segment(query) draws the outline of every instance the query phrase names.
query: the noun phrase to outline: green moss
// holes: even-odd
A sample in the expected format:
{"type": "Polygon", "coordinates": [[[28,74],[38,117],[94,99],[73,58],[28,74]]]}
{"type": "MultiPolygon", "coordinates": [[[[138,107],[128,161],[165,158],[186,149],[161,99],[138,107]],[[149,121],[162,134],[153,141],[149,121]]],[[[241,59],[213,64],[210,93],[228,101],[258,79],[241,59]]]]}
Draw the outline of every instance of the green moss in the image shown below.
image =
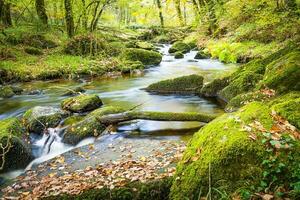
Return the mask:
{"type": "Polygon", "coordinates": [[[176,58],[174,59],[179,59],[184,58],[184,54],[181,52],[175,52],[174,57],[176,58]]]}
{"type": "Polygon", "coordinates": [[[229,85],[220,91],[220,97],[225,100],[228,101],[230,100],[239,94],[240,94],[251,91],[252,90],[256,87],[256,85],[263,77],[262,75],[251,72],[245,71],[240,74],[232,80],[230,81],[229,85]]]}
{"type": "Polygon", "coordinates": [[[261,92],[262,91],[254,91],[256,92],[251,92],[240,94],[231,99],[227,105],[226,106],[226,110],[231,111],[241,107],[254,101],[258,101],[263,102],[268,101],[272,99],[273,98],[266,94],[261,92]]]}
{"type": "Polygon", "coordinates": [[[165,93],[193,93],[191,94],[198,92],[196,91],[203,87],[203,77],[198,75],[193,75],[185,76],[167,80],[162,81],[149,85],[146,89],[146,91],[152,92],[165,93]]]}
{"type": "Polygon", "coordinates": [[[43,53],[40,49],[33,47],[26,47],[24,50],[25,52],[31,55],[42,55],[43,53]]]}
{"type": "Polygon", "coordinates": [[[300,97],[299,97],[295,99],[288,99],[287,101],[273,105],[272,108],[278,114],[289,121],[290,123],[300,129],[300,97]]]}
{"type": "Polygon", "coordinates": [[[297,52],[292,52],[284,56],[283,56],[269,64],[268,65],[262,82],[261,83],[261,87],[266,87],[274,89],[279,92],[286,92],[292,90],[300,90],[300,66],[299,62],[300,58],[300,51],[295,51],[297,52]]]}
{"type": "Polygon", "coordinates": [[[169,50],[169,53],[174,53],[179,51],[183,53],[186,53],[190,51],[191,49],[191,48],[188,44],[178,41],[179,42],[175,42],[169,50]]]}
{"type": "Polygon", "coordinates": [[[11,86],[4,86],[0,87],[0,97],[5,98],[9,98],[14,96],[15,94],[11,86]]]}
{"type": "Polygon", "coordinates": [[[139,48],[147,50],[154,50],[154,47],[151,43],[147,42],[136,42],[136,47],[139,48]]]}
{"type": "Polygon", "coordinates": [[[131,48],[127,48],[122,54],[121,57],[123,60],[138,61],[142,62],[145,65],[158,65],[162,60],[162,56],[161,54],[157,52],[140,49],[131,48]]]}
{"type": "MultiPolygon", "coordinates": [[[[208,124],[195,134],[187,149],[181,162],[178,164],[174,182],[172,186],[171,199],[198,199],[198,195],[201,189],[203,196],[207,195],[208,187],[208,177],[211,176],[211,186],[215,188],[222,188],[228,194],[232,193],[239,188],[250,185],[254,185],[259,182],[262,173],[261,164],[264,154],[264,148],[260,143],[259,139],[254,141],[249,138],[249,133],[243,130],[243,125],[251,123],[255,120],[259,121],[267,129],[271,128],[273,121],[269,113],[270,111],[267,106],[261,103],[254,102],[249,104],[235,114],[225,114],[217,118],[208,124]]],[[[256,133],[258,139],[263,133],[256,133]]],[[[213,193],[216,198],[217,194],[213,193]]]]}
{"type": "Polygon", "coordinates": [[[145,67],[143,63],[139,61],[135,61],[125,60],[126,61],[122,61],[118,67],[120,71],[124,74],[128,74],[133,72],[135,70],[143,70],[145,67]]]}
{"type": "Polygon", "coordinates": [[[66,129],[63,137],[63,141],[66,143],[70,144],[75,145],[81,141],[82,140],[88,137],[93,137],[101,135],[101,133],[105,130],[106,126],[101,124],[98,120],[97,122],[97,117],[100,117],[104,115],[117,113],[125,111],[126,110],[116,107],[109,106],[107,107],[99,108],[90,113],[85,117],[84,118],[80,117],[80,118],[74,116],[68,119],[67,123],[71,125],[66,129]]]}
{"type": "Polygon", "coordinates": [[[90,111],[94,110],[98,108],[103,104],[101,100],[98,95],[79,95],[79,96],[67,98],[61,102],[61,106],[63,110],[67,110],[69,111],[78,113],[90,111]]]}
{"type": "Polygon", "coordinates": [[[202,50],[198,51],[194,58],[195,59],[205,59],[209,58],[209,55],[202,50]]]}
{"type": "Polygon", "coordinates": [[[204,85],[200,91],[200,94],[206,97],[216,97],[218,96],[218,92],[227,86],[228,86],[229,82],[229,77],[223,77],[225,78],[215,79],[207,84],[204,85]]]}
{"type": "Polygon", "coordinates": [[[59,124],[62,119],[64,115],[64,113],[59,109],[51,107],[47,107],[37,106],[25,112],[23,116],[23,118],[25,125],[28,130],[28,131],[40,134],[46,129],[50,127],[54,128],[59,124]]]}
{"type": "Polygon", "coordinates": [[[84,192],[80,194],[75,196],[71,195],[66,195],[56,196],[45,198],[48,200],[55,200],[53,199],[65,200],[69,199],[76,200],[87,199],[85,200],[99,199],[122,200],[168,200],[169,193],[172,182],[172,178],[163,178],[165,179],[151,181],[146,183],[136,182],[129,183],[124,186],[113,188],[115,189],[110,189],[106,187],[101,189],[91,189],[84,192]]]}
{"type": "Polygon", "coordinates": [[[172,40],[171,39],[169,36],[165,35],[160,35],[156,37],[153,39],[153,42],[160,43],[168,43],[172,40]]]}
{"type": "MultiPolygon", "coordinates": [[[[18,119],[14,118],[9,118],[4,120],[0,120],[0,143],[3,147],[7,147],[4,149],[9,151],[4,155],[4,165],[4,166],[2,170],[0,170],[0,172],[4,172],[25,167],[32,159],[32,157],[29,148],[22,140],[22,139],[25,135],[25,130],[21,123],[18,119]],[[7,146],[7,144],[10,144],[11,146],[7,146]]],[[[0,161],[0,165],[2,165],[3,163],[2,158],[0,161]]],[[[3,153],[3,149],[0,150],[1,156],[3,153]]]]}

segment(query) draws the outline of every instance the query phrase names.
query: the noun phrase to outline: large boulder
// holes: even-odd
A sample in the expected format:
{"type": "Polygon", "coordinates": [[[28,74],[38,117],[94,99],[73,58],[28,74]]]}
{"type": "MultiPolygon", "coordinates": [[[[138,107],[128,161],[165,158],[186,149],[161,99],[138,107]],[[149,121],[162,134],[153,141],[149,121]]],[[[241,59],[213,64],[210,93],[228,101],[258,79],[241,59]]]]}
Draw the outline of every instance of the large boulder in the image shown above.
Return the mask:
{"type": "Polygon", "coordinates": [[[25,125],[29,132],[32,132],[40,134],[45,130],[48,128],[53,128],[59,125],[65,114],[64,113],[61,109],[53,107],[47,106],[37,106],[27,111],[23,116],[23,118],[25,125]]]}
{"type": "Polygon", "coordinates": [[[26,167],[33,158],[31,154],[30,149],[27,143],[23,139],[25,136],[25,129],[17,118],[8,118],[10,119],[0,120],[0,143],[2,148],[0,150],[1,157],[0,162],[0,166],[2,166],[2,169],[0,169],[0,172],[4,172],[22,168],[26,167]]]}
{"type": "Polygon", "coordinates": [[[76,145],[78,143],[82,140],[88,137],[96,137],[100,135],[106,128],[106,126],[102,124],[97,121],[97,118],[102,116],[104,115],[117,113],[125,111],[124,110],[120,108],[108,106],[109,107],[105,107],[97,109],[90,113],[86,116],[84,118],[72,117],[70,119],[66,119],[66,121],[68,121],[69,125],[66,129],[64,133],[63,140],[64,142],[72,145],[76,145]]]}
{"type": "Polygon", "coordinates": [[[225,114],[217,118],[209,123],[193,136],[192,140],[185,152],[182,161],[177,165],[177,169],[171,191],[170,199],[178,200],[184,199],[197,200],[207,195],[210,188],[218,188],[218,190],[211,190],[212,199],[221,199],[220,194],[234,194],[238,195],[242,187],[244,192],[250,195],[260,190],[265,191],[273,191],[277,189],[276,185],[286,185],[291,188],[300,180],[294,179],[295,173],[299,172],[299,167],[298,163],[300,159],[299,153],[300,147],[298,142],[292,139],[292,135],[283,136],[279,139],[274,139],[279,135],[269,133],[278,129],[275,124],[280,123],[273,120],[269,106],[263,103],[254,102],[245,106],[236,113],[225,114]],[[295,155],[290,158],[286,155],[295,155]],[[284,147],[285,143],[289,148],[284,147]]]}
{"type": "Polygon", "coordinates": [[[229,77],[223,77],[225,78],[221,78],[215,79],[212,81],[204,85],[202,89],[200,90],[200,94],[206,97],[217,97],[219,92],[220,91],[227,86],[228,86],[229,82],[229,77]]]}
{"type": "Polygon", "coordinates": [[[0,85],[0,97],[5,98],[9,98],[14,96],[15,94],[12,87],[10,86],[3,86],[1,87],[0,85]]]}
{"type": "Polygon", "coordinates": [[[174,53],[179,51],[183,53],[188,53],[191,49],[191,48],[188,44],[181,42],[177,41],[179,42],[175,42],[171,47],[169,50],[169,53],[174,53]]]}
{"type": "Polygon", "coordinates": [[[103,105],[103,104],[99,96],[97,95],[78,95],[80,96],[72,97],[68,98],[62,101],[61,104],[62,109],[65,110],[76,113],[82,113],[94,110],[98,108],[103,105]]]}
{"type": "Polygon", "coordinates": [[[184,54],[181,52],[176,52],[174,55],[175,60],[176,59],[179,59],[184,58],[184,54]]]}
{"type": "Polygon", "coordinates": [[[202,50],[198,51],[194,58],[195,59],[205,59],[209,58],[209,55],[202,50]]]}
{"type": "Polygon", "coordinates": [[[149,92],[162,93],[166,93],[166,94],[170,93],[177,94],[195,94],[203,85],[203,77],[198,75],[193,74],[195,75],[184,76],[172,79],[166,80],[165,80],[149,85],[145,90],[149,92]]]}
{"type": "Polygon", "coordinates": [[[145,65],[159,65],[162,60],[162,55],[159,53],[158,52],[141,49],[133,48],[128,48],[126,49],[125,49],[121,56],[124,60],[136,61],[140,61],[141,62],[145,65]]]}
{"type": "Polygon", "coordinates": [[[153,45],[151,43],[147,42],[136,42],[136,47],[139,48],[147,50],[154,50],[155,49],[153,45]]]}
{"type": "Polygon", "coordinates": [[[297,90],[300,91],[300,66],[299,62],[300,58],[300,51],[295,51],[283,56],[267,65],[265,74],[264,75],[263,80],[261,83],[262,87],[266,87],[274,89],[280,93],[289,91],[293,90],[297,90]]]}
{"type": "Polygon", "coordinates": [[[256,84],[264,77],[260,74],[258,74],[250,71],[247,71],[243,72],[236,77],[235,77],[231,80],[230,81],[228,86],[221,90],[219,94],[220,98],[221,98],[226,101],[230,101],[233,98],[239,94],[245,93],[250,91],[254,89],[256,86],[256,84]]]}

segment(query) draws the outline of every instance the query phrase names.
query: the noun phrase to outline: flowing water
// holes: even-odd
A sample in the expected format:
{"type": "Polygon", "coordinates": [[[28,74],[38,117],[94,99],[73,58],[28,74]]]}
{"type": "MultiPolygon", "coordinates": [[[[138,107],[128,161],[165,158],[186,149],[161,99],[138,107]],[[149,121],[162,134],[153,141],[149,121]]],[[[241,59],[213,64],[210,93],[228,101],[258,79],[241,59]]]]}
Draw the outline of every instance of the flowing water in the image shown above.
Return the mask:
{"type": "MultiPolygon", "coordinates": [[[[131,108],[139,104],[138,110],[181,112],[195,112],[199,111],[207,113],[222,113],[223,111],[217,103],[197,96],[161,95],[150,94],[142,90],[150,84],[162,80],[192,74],[197,74],[205,76],[205,83],[215,78],[231,72],[235,69],[235,65],[226,65],[218,61],[209,59],[197,60],[193,59],[197,51],[192,51],[185,55],[185,59],[174,59],[174,57],[168,54],[169,45],[164,45],[160,50],[163,55],[163,60],[159,66],[150,68],[145,71],[144,75],[135,77],[121,77],[115,78],[82,80],[78,81],[70,80],[59,80],[43,82],[39,81],[21,84],[22,88],[42,90],[42,93],[37,95],[22,95],[7,99],[0,99],[0,119],[4,119],[10,117],[20,116],[27,110],[38,105],[59,106],[62,99],[67,98],[62,95],[67,91],[63,88],[71,89],[80,86],[87,90],[87,94],[98,94],[106,105],[115,105],[127,108],[131,108]]],[[[200,126],[199,122],[163,122],[140,120],[120,125],[114,136],[107,138],[110,139],[117,136],[133,137],[137,139],[143,137],[148,137],[152,139],[161,139],[184,140],[190,137],[196,128],[200,126]]],[[[31,134],[32,147],[34,156],[38,158],[32,163],[39,163],[74,148],[61,142],[61,135],[62,130],[58,128],[48,129],[48,134],[41,136],[31,134]]],[[[95,140],[90,138],[81,142],[77,147],[93,142],[95,140]]],[[[105,143],[105,140],[100,141],[105,143]]],[[[28,168],[33,164],[31,163],[28,168]]]]}

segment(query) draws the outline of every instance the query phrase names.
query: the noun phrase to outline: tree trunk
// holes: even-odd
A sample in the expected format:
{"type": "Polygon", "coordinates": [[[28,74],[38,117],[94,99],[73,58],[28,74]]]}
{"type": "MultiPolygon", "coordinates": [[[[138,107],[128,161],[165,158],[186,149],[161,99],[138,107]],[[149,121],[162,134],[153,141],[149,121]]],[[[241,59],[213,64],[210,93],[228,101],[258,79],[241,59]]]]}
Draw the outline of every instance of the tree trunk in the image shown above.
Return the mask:
{"type": "Polygon", "coordinates": [[[35,5],[37,14],[42,23],[47,26],[48,24],[48,17],[46,13],[45,3],[44,0],[35,0],[35,5]]]}
{"type": "Polygon", "coordinates": [[[88,23],[88,19],[86,7],[86,0],[82,0],[82,5],[83,9],[82,13],[83,11],[82,15],[83,15],[82,25],[85,30],[89,29],[88,28],[88,24],[86,23],[88,23]]]}
{"type": "Polygon", "coordinates": [[[67,31],[68,35],[70,38],[74,36],[74,22],[73,18],[72,5],[70,0],[64,0],[65,6],[65,15],[67,31]]]}
{"type": "Polygon", "coordinates": [[[10,3],[6,3],[4,0],[0,0],[0,18],[3,24],[3,25],[7,27],[12,26],[11,9],[11,5],[10,3]]]}
{"type": "Polygon", "coordinates": [[[175,0],[175,5],[178,18],[181,26],[184,26],[184,23],[182,14],[181,9],[180,0],[175,0]]]}
{"type": "Polygon", "coordinates": [[[117,124],[121,122],[129,121],[139,119],[149,120],[160,121],[197,121],[207,123],[211,121],[217,117],[218,116],[201,113],[181,113],[163,112],[141,111],[128,111],[126,112],[120,113],[101,116],[96,118],[98,121],[103,124],[108,125],[113,124],[117,124]]]}
{"type": "Polygon", "coordinates": [[[193,7],[195,14],[196,21],[200,20],[199,19],[200,14],[200,10],[198,6],[198,2],[197,4],[196,0],[192,0],[193,6],[193,7]]]}
{"type": "Polygon", "coordinates": [[[97,15],[94,16],[94,20],[92,21],[91,28],[90,27],[91,32],[95,30],[97,28],[98,22],[100,18],[102,15],[103,11],[104,11],[106,6],[110,3],[110,0],[106,0],[103,4],[101,9],[100,10],[97,15]]]}
{"type": "Polygon", "coordinates": [[[161,27],[164,27],[164,20],[162,10],[161,0],[156,0],[159,11],[159,15],[161,27]]]}

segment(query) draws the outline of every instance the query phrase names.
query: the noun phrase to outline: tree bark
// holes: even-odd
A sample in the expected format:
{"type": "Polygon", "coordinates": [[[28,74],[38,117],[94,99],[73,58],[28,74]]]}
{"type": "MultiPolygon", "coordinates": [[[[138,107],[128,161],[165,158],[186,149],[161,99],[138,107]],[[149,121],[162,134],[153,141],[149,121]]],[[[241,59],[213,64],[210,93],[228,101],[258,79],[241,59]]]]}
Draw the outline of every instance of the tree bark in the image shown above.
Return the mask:
{"type": "Polygon", "coordinates": [[[162,7],[161,0],[156,0],[157,6],[159,10],[159,15],[161,27],[164,27],[164,19],[162,11],[162,7]]]}
{"type": "Polygon", "coordinates": [[[180,0],[175,0],[175,4],[177,15],[178,18],[181,26],[184,26],[184,22],[181,10],[180,0]]]}
{"type": "Polygon", "coordinates": [[[122,122],[140,119],[158,121],[197,121],[207,123],[211,121],[217,117],[216,115],[212,115],[201,113],[181,113],[163,112],[141,111],[128,111],[126,112],[120,113],[101,116],[96,118],[98,121],[103,124],[108,125],[113,124],[117,124],[122,122]]]}
{"type": "MultiPolygon", "coordinates": [[[[110,0],[106,0],[103,4],[99,12],[97,13],[99,14],[96,14],[98,7],[95,11],[94,19],[92,21],[90,29],[91,32],[95,30],[97,28],[98,22],[107,5],[110,3],[110,0]]],[[[97,8],[99,5],[98,3],[97,8]]]]}
{"type": "Polygon", "coordinates": [[[83,9],[82,13],[83,11],[82,15],[83,15],[82,25],[85,30],[89,29],[88,28],[88,24],[86,23],[88,23],[88,19],[86,7],[86,0],[82,0],[82,5],[83,9]]]}
{"type": "Polygon", "coordinates": [[[35,0],[35,5],[37,14],[42,23],[47,26],[48,24],[48,17],[46,13],[45,2],[44,0],[35,0]]]}
{"type": "Polygon", "coordinates": [[[65,8],[65,12],[66,26],[68,35],[70,38],[74,36],[74,22],[72,9],[72,5],[70,0],[64,0],[65,8]]]}
{"type": "Polygon", "coordinates": [[[11,5],[10,3],[6,3],[4,0],[0,0],[0,18],[3,24],[3,25],[7,27],[12,26],[11,9],[11,5]]]}
{"type": "Polygon", "coordinates": [[[200,10],[198,6],[198,2],[197,4],[196,0],[192,0],[194,10],[196,18],[196,21],[200,20],[199,19],[200,14],[200,10]]]}

